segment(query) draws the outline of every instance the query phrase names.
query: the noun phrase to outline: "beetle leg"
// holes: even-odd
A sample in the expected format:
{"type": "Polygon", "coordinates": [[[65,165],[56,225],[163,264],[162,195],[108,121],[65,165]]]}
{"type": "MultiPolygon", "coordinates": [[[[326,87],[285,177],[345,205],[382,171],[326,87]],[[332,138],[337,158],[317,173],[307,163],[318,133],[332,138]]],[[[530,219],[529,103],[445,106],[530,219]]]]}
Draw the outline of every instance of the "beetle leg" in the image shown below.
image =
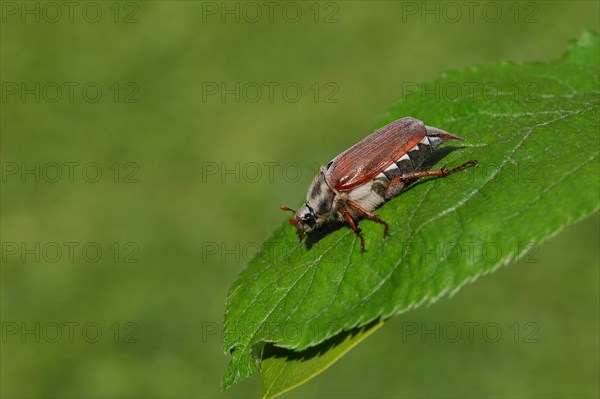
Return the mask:
{"type": "Polygon", "coordinates": [[[364,244],[364,238],[360,230],[356,225],[354,221],[348,211],[347,210],[342,213],[341,214],[355,233],[360,239],[361,247],[361,251],[365,251],[364,244]]]}
{"type": "Polygon", "coordinates": [[[389,227],[387,223],[383,220],[373,213],[361,207],[357,204],[351,201],[347,201],[346,204],[350,207],[356,210],[368,218],[374,221],[375,222],[382,224],[384,227],[384,236],[387,236],[388,234],[389,227]]]}
{"type": "Polygon", "coordinates": [[[388,200],[400,194],[401,193],[405,186],[405,182],[402,177],[403,176],[397,175],[391,179],[391,180],[384,194],[384,200],[388,200]]]}
{"type": "Polygon", "coordinates": [[[474,160],[470,160],[455,168],[447,170],[445,166],[440,169],[431,171],[423,171],[411,173],[404,174],[398,177],[403,181],[412,180],[424,177],[444,177],[454,173],[458,172],[467,168],[471,166],[477,166],[478,162],[474,160]]]}

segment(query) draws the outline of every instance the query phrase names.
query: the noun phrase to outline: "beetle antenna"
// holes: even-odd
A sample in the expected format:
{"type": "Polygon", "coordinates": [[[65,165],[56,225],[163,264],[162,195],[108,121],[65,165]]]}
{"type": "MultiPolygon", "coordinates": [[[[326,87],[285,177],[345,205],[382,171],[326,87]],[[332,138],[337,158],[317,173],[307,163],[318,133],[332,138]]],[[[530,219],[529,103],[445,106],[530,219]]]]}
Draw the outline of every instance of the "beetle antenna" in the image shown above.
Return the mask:
{"type": "Polygon", "coordinates": [[[296,213],[296,211],[290,208],[285,206],[281,206],[280,209],[286,211],[290,211],[294,213],[296,213]]]}

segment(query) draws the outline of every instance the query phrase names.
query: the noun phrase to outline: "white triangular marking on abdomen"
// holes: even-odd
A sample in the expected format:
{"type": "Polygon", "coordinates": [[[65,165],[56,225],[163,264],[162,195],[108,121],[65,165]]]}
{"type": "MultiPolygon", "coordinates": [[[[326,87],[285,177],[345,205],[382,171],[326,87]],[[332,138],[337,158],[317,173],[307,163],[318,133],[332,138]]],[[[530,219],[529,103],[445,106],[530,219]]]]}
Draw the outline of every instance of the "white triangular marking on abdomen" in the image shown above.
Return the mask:
{"type": "Polygon", "coordinates": [[[398,166],[394,163],[392,163],[389,167],[384,170],[384,172],[387,172],[393,170],[398,169],[398,166]]]}
{"type": "Polygon", "coordinates": [[[439,144],[442,140],[440,138],[436,137],[430,137],[429,140],[432,146],[439,144]]]}

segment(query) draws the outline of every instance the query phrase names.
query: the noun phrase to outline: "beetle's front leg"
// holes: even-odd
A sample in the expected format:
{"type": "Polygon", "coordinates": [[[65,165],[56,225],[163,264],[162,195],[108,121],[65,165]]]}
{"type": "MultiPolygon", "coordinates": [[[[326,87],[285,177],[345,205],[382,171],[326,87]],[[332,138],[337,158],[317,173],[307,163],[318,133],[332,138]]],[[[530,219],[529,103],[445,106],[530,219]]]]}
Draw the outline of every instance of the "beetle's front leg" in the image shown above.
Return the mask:
{"type": "Polygon", "coordinates": [[[365,251],[364,238],[362,234],[362,233],[352,218],[348,210],[346,210],[342,212],[339,212],[340,216],[344,218],[357,236],[360,238],[361,251],[365,251]]]}

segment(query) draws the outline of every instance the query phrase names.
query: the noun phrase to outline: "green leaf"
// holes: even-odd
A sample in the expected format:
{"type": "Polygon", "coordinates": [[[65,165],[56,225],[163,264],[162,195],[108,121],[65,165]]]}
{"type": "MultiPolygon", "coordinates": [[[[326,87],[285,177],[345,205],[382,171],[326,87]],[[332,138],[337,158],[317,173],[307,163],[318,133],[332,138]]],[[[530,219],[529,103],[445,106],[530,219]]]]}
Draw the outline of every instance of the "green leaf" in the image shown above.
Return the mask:
{"type": "MultiPolygon", "coordinates": [[[[275,346],[300,353],[281,371],[283,361],[264,360],[263,373],[267,388],[282,392],[327,366],[329,361],[320,363],[304,351],[340,334],[393,316],[457,291],[468,282],[527,255],[537,245],[566,226],[594,212],[599,207],[599,135],[600,107],[599,56],[600,40],[596,33],[587,32],[572,43],[566,55],[551,63],[500,63],[453,71],[425,84],[388,112],[380,126],[404,116],[411,116],[464,138],[461,144],[447,144],[440,152],[444,162],[452,166],[476,158],[481,166],[440,179],[422,181],[380,208],[376,213],[390,224],[390,237],[383,238],[381,226],[367,220],[361,223],[368,251],[361,253],[358,240],[350,229],[332,226],[324,229],[305,243],[298,243],[294,230],[287,222],[277,229],[258,255],[238,277],[228,296],[225,323],[224,349],[233,355],[222,382],[224,388],[251,376],[259,370],[262,348],[275,346]],[[303,376],[274,376],[275,371],[303,376]]],[[[355,143],[347,142],[337,150],[341,151],[355,143]]]]}
{"type": "Polygon", "coordinates": [[[273,398],[303,383],[323,371],[351,349],[382,326],[384,322],[376,321],[362,327],[342,332],[320,344],[299,352],[287,349],[278,348],[268,344],[262,354],[261,359],[262,390],[264,398],[273,398]]]}

